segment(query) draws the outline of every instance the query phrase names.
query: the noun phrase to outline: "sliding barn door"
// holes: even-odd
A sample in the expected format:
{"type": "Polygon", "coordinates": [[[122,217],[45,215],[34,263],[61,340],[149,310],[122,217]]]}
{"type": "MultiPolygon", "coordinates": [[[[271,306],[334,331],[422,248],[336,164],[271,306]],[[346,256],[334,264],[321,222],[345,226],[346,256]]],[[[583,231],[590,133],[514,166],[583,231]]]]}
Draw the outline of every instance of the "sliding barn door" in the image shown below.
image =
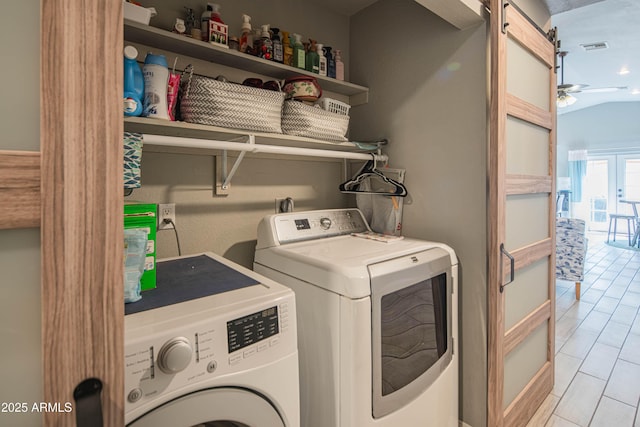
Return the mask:
{"type": "Polygon", "coordinates": [[[122,53],[122,2],[115,0],[41,0],[41,178],[42,310],[43,402],[72,404],[72,412],[48,411],[43,414],[43,426],[120,427],[124,422],[124,382],[123,225],[123,192],[122,53]],[[100,392],[97,381],[84,382],[92,378],[99,380],[102,387],[100,392]]]}
{"type": "Polygon", "coordinates": [[[556,95],[555,62],[555,44],[511,3],[499,0],[491,0],[491,100],[489,165],[490,195],[489,315],[488,396],[488,425],[494,427],[516,427],[525,425],[553,387],[554,369],[555,249],[555,99],[556,95]]]}

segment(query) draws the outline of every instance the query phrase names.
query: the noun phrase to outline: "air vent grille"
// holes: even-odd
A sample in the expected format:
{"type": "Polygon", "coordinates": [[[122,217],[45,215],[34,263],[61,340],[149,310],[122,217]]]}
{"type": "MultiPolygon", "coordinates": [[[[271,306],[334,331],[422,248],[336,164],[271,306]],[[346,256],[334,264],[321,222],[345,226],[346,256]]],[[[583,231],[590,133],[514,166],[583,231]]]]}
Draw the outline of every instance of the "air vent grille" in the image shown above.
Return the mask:
{"type": "Polygon", "coordinates": [[[609,47],[607,42],[597,42],[593,43],[585,44],[580,44],[581,47],[586,51],[590,51],[597,50],[606,49],[609,47]]]}

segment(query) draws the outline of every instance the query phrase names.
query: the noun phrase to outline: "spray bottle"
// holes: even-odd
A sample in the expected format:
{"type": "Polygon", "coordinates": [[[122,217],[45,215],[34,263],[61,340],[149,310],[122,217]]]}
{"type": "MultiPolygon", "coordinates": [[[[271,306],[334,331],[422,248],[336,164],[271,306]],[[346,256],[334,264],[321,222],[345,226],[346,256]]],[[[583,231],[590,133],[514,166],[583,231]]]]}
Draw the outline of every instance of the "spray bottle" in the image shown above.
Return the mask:
{"type": "Polygon", "coordinates": [[[211,18],[213,10],[213,4],[208,2],[206,8],[201,17],[201,34],[202,40],[207,41],[209,40],[209,22],[211,18]]]}
{"type": "Polygon", "coordinates": [[[318,71],[319,75],[323,76],[327,76],[327,59],[324,55],[323,44],[317,42],[316,47],[316,51],[318,55],[319,59],[319,64],[318,71]]]}
{"type": "Polygon", "coordinates": [[[242,30],[240,38],[240,51],[246,53],[247,53],[248,47],[253,47],[253,41],[252,30],[250,21],[251,17],[246,14],[242,15],[243,21],[242,26],[242,30]]]}
{"type": "Polygon", "coordinates": [[[306,55],[306,70],[314,73],[319,74],[319,57],[316,46],[316,40],[310,39],[309,38],[310,44],[309,50],[306,55]]]}
{"type": "Polygon", "coordinates": [[[273,49],[273,60],[280,63],[284,63],[284,52],[283,43],[281,39],[279,34],[280,30],[277,28],[272,28],[273,35],[272,39],[273,49]]]}
{"type": "Polygon", "coordinates": [[[305,69],[306,59],[306,52],[304,46],[301,41],[301,35],[296,33],[293,34],[294,39],[293,50],[293,66],[301,69],[305,69]]]}
{"type": "Polygon", "coordinates": [[[264,59],[271,60],[273,57],[273,44],[270,35],[269,29],[270,25],[266,24],[261,26],[262,30],[261,32],[261,36],[259,44],[259,49],[258,56],[264,59]]]}
{"type": "Polygon", "coordinates": [[[341,57],[341,50],[335,50],[335,55],[336,79],[341,80],[343,81],[345,77],[344,76],[344,64],[341,57]]]}

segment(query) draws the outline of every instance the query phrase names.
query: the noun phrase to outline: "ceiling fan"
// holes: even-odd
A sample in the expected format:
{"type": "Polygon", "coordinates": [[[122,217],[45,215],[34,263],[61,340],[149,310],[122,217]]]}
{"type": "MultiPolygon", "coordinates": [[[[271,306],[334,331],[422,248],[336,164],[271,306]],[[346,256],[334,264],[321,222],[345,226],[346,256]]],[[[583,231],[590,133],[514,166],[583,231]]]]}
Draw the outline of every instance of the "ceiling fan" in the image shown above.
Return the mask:
{"type": "Polygon", "coordinates": [[[571,94],[576,93],[601,93],[629,89],[625,86],[617,87],[609,87],[591,88],[587,89],[589,85],[585,84],[564,84],[564,57],[569,53],[566,51],[561,51],[557,53],[560,57],[561,65],[560,64],[561,72],[561,78],[560,83],[557,88],[557,107],[562,108],[573,104],[578,100],[571,94]]]}

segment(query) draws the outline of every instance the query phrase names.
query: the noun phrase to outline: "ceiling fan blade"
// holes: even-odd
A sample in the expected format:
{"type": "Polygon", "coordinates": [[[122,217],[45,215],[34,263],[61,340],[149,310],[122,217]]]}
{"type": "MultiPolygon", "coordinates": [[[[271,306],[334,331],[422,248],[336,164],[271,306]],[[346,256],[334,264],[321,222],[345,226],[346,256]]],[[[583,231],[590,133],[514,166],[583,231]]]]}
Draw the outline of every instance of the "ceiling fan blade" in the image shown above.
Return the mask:
{"type": "Polygon", "coordinates": [[[581,90],[576,91],[573,93],[602,93],[613,92],[621,90],[626,90],[629,88],[625,86],[620,86],[618,87],[602,87],[592,88],[581,90]]]}
{"type": "Polygon", "coordinates": [[[585,88],[589,86],[590,85],[582,84],[562,84],[558,85],[558,92],[570,93],[574,93],[582,91],[585,88]]]}

